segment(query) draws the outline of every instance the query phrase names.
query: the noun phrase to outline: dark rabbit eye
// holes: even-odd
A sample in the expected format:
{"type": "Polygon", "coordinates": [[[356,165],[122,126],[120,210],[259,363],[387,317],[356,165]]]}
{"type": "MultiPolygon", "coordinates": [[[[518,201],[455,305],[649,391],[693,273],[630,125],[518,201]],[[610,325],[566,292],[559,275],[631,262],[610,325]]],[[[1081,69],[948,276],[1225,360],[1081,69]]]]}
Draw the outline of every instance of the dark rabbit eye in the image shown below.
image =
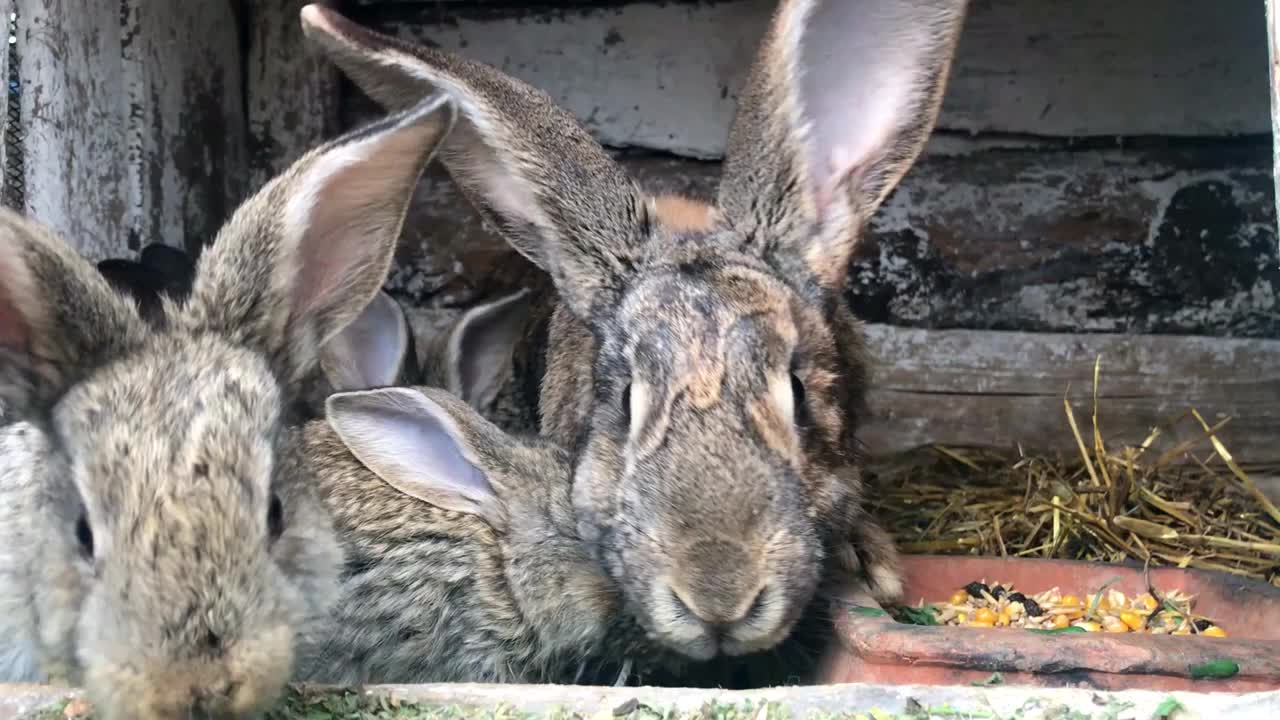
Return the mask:
{"type": "Polygon", "coordinates": [[[267,523],[270,540],[274,541],[282,535],[284,528],[284,523],[282,503],[277,493],[273,493],[270,500],[267,517],[267,523]]]}
{"type": "Polygon", "coordinates": [[[797,409],[804,405],[805,399],[805,389],[803,383],[796,374],[791,373],[791,382],[794,399],[797,409]]]}
{"type": "Polygon", "coordinates": [[[94,538],[88,521],[87,514],[82,512],[76,523],[75,530],[76,538],[79,544],[82,554],[88,559],[93,559],[94,555],[94,538]]]}
{"type": "Polygon", "coordinates": [[[630,421],[631,415],[631,385],[627,384],[623,391],[620,402],[624,419],[630,421]]]}
{"type": "Polygon", "coordinates": [[[806,406],[805,402],[806,398],[805,388],[803,383],[795,373],[791,373],[791,382],[794,401],[796,423],[805,424],[807,417],[806,406]]]}

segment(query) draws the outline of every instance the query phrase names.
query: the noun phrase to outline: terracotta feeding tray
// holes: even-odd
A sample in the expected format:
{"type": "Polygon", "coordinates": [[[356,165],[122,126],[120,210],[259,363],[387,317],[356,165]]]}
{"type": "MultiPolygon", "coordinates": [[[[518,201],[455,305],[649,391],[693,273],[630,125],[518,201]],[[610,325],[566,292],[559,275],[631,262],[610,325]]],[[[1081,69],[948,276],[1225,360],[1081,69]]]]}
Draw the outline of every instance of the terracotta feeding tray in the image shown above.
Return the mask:
{"type": "Polygon", "coordinates": [[[1104,689],[1195,690],[1205,692],[1248,692],[1280,689],[1280,589],[1257,581],[1207,571],[1152,568],[1147,575],[1141,568],[1072,561],[941,556],[905,557],[905,604],[944,602],[959,589],[979,579],[1006,582],[1029,594],[1054,588],[1091,592],[1107,587],[1132,597],[1148,592],[1148,579],[1153,587],[1195,596],[1195,614],[1211,617],[1229,632],[1228,637],[1089,632],[1044,635],[1017,628],[988,628],[905,624],[874,610],[879,607],[871,598],[850,592],[834,608],[836,638],[820,668],[819,684],[854,682],[898,684],[959,685],[989,681],[999,672],[998,681],[1007,684],[1090,687],[1104,689]]]}

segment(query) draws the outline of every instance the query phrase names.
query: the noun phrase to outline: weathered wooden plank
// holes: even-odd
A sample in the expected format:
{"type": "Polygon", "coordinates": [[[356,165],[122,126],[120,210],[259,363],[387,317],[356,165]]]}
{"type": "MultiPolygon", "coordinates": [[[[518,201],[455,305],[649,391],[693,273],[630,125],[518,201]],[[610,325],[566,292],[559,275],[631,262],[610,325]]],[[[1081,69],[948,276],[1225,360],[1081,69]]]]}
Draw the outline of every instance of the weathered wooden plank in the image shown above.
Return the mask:
{"type": "Polygon", "coordinates": [[[336,132],[339,96],[339,77],[335,66],[318,54],[302,36],[298,11],[311,0],[278,0],[273,2],[249,2],[250,38],[247,61],[247,77],[251,186],[256,189],[307,151],[336,132]]]}
{"type": "Polygon", "coordinates": [[[130,0],[115,4],[122,24],[121,50],[126,91],[124,114],[127,156],[127,244],[133,250],[152,242],[163,242],[193,249],[210,240],[246,191],[247,160],[238,22],[228,1],[206,0],[177,4],[130,0]]]}
{"type": "MultiPolygon", "coordinates": [[[[972,4],[939,122],[941,129],[1065,136],[1262,134],[1270,131],[1264,66],[1267,39],[1253,0],[1132,0],[1120,4],[1106,0],[991,0],[972,4]]],[[[647,148],[706,158],[720,157],[739,87],[775,0],[739,0],[707,3],[605,3],[606,7],[506,4],[370,3],[351,8],[353,17],[406,38],[437,45],[495,65],[542,88],[585,121],[594,134],[606,144],[647,148]]]]}
{"type": "MultiPolygon", "coordinates": [[[[850,276],[849,299],[858,314],[869,321],[910,327],[1191,334],[1280,338],[1280,266],[1269,141],[1164,148],[995,150],[955,155],[936,153],[924,157],[877,215],[850,276]]],[[[454,306],[509,289],[526,278],[530,268],[487,228],[436,167],[416,190],[391,287],[419,303],[454,306]]],[[[623,163],[647,188],[709,197],[718,177],[719,164],[627,153],[623,163]]]]}
{"type": "Polygon", "coordinates": [[[229,199],[240,195],[245,173],[237,24],[229,2],[211,0],[173,4],[141,0],[72,2],[65,0],[16,0],[21,110],[24,139],[22,143],[26,212],[52,227],[92,260],[117,255],[155,240],[177,245],[209,238],[226,213],[229,199]]]}
{"type": "Polygon", "coordinates": [[[872,453],[892,452],[928,444],[1021,446],[1043,450],[1074,451],[1076,443],[1065,416],[1064,398],[1069,397],[1081,432],[1091,439],[1094,359],[1100,356],[1099,426],[1105,438],[1139,443],[1157,426],[1168,441],[1204,436],[1194,420],[1173,423],[1193,408],[1212,424],[1232,418],[1219,435],[1237,458],[1251,462],[1272,462],[1280,459],[1280,341],[1174,336],[1100,335],[922,330],[873,325],[868,328],[868,342],[878,364],[872,371],[872,419],[863,435],[872,453]]]}
{"type": "Polygon", "coordinates": [[[45,223],[93,259],[123,250],[126,234],[125,213],[128,206],[125,125],[120,115],[125,89],[120,53],[121,35],[119,4],[98,0],[17,0],[22,119],[26,131],[23,146],[27,213],[45,223]]]}
{"type": "MultiPolygon", "coordinates": [[[[1271,114],[1271,123],[1274,175],[1277,187],[1280,188],[1280,15],[1275,11],[1276,0],[1266,0],[1266,11],[1268,44],[1271,114]]],[[[1276,200],[1278,211],[1280,211],[1280,192],[1276,192],[1276,200]]]]}

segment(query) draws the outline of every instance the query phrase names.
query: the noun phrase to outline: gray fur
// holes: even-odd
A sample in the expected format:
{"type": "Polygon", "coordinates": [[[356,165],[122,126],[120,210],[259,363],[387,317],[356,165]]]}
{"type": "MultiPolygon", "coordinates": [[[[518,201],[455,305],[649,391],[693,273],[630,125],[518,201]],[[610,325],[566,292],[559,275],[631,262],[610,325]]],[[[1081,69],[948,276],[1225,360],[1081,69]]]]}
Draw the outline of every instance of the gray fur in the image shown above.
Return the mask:
{"type": "MultiPolygon", "coordinates": [[[[330,683],[513,682],[570,682],[579,666],[637,652],[644,635],[622,617],[619,591],[586,550],[577,534],[569,494],[570,464],[566,452],[545,440],[508,436],[454,396],[440,389],[397,388],[333,395],[329,400],[329,422],[311,422],[300,431],[306,459],[319,483],[320,498],[332,516],[348,559],[329,637],[304,664],[303,680],[330,683]],[[453,427],[451,441],[493,488],[488,501],[452,503],[433,488],[433,503],[418,498],[394,475],[421,472],[421,465],[388,469],[373,461],[381,476],[356,457],[368,457],[369,447],[397,430],[387,425],[378,408],[408,407],[395,412],[427,424],[443,422],[453,427]],[[368,432],[356,434],[347,427],[362,427],[368,432]]],[[[445,434],[437,430],[431,442],[441,442],[445,434]]]]}
{"type": "Polygon", "coordinates": [[[311,151],[239,208],[198,263],[189,299],[162,299],[161,314],[149,322],[86,261],[42,227],[8,212],[0,213],[0,398],[23,422],[4,428],[0,504],[0,668],[11,677],[83,684],[101,716],[110,720],[250,717],[275,700],[291,674],[297,645],[307,646],[335,599],[342,554],[322,505],[288,442],[291,406],[318,364],[319,348],[367,308],[388,269],[413,186],[453,119],[453,105],[438,96],[311,151]]]}
{"type": "Polygon", "coordinates": [[[841,297],[852,251],[868,218],[917,156],[935,119],[966,6],[965,0],[782,0],[739,103],[716,207],[649,196],[637,187],[575,120],[544,93],[489,66],[371,32],[318,5],[302,9],[304,31],[372,98],[393,110],[444,89],[459,101],[459,131],[449,138],[440,158],[464,193],[517,249],[548,272],[556,287],[554,310],[530,321],[546,328],[545,345],[517,348],[514,358],[546,357],[517,367],[535,375],[510,379],[509,390],[537,384],[542,433],[575,451],[574,504],[580,533],[626,596],[627,607],[655,638],[695,659],[767,649],[785,638],[822,583],[854,571],[882,598],[899,593],[896,553],[888,536],[862,510],[861,460],[856,434],[864,412],[867,361],[860,326],[841,297]]]}

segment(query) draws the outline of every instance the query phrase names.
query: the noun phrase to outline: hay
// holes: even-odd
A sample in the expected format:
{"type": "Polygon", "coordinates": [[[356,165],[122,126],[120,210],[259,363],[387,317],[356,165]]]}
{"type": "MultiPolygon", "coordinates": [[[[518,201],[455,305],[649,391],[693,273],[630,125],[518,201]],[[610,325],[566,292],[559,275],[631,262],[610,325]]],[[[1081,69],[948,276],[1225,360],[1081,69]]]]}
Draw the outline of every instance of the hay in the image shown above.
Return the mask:
{"type": "Polygon", "coordinates": [[[1082,425],[1064,398],[1066,426],[1078,451],[1062,457],[986,449],[933,447],[872,464],[868,479],[873,512],[888,526],[904,552],[1074,559],[1107,562],[1131,561],[1221,571],[1263,580],[1280,587],[1280,510],[1256,487],[1251,474],[1280,473],[1280,467],[1243,467],[1236,463],[1217,435],[1225,422],[1212,427],[1193,409],[1170,424],[1192,424],[1196,437],[1160,450],[1162,433],[1155,429],[1141,444],[1109,446],[1099,429],[1096,364],[1092,430],[1082,425]]]}

